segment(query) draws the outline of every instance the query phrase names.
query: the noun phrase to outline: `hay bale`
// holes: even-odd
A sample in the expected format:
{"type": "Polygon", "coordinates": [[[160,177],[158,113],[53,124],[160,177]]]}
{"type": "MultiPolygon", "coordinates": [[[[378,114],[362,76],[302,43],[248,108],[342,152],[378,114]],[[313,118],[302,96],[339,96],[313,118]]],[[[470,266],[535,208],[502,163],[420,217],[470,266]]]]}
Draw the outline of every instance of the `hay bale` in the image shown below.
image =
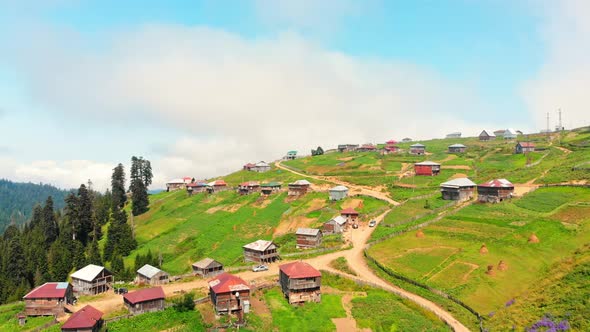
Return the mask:
{"type": "Polygon", "coordinates": [[[488,252],[488,250],[485,244],[481,244],[483,245],[480,247],[479,253],[483,255],[487,254],[488,252]]]}
{"type": "Polygon", "coordinates": [[[500,271],[504,271],[508,270],[508,266],[503,260],[499,260],[501,261],[498,263],[497,269],[500,271]]]}
{"type": "Polygon", "coordinates": [[[420,229],[416,232],[416,237],[419,238],[424,238],[425,236],[424,232],[420,229]]]}
{"type": "Polygon", "coordinates": [[[533,233],[532,233],[528,240],[529,243],[539,243],[540,241],[538,237],[533,233]]]}
{"type": "Polygon", "coordinates": [[[485,273],[488,275],[493,276],[495,275],[494,266],[495,265],[488,265],[487,267],[487,271],[485,273]]]}

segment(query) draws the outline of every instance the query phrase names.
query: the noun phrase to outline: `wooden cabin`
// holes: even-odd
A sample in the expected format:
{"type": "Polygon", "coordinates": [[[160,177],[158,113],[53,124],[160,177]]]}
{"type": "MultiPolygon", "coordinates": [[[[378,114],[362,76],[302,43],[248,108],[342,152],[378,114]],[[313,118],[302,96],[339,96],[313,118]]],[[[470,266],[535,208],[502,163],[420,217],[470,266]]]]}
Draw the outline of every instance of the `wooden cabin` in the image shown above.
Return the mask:
{"type": "Polygon", "coordinates": [[[280,258],[278,253],[277,246],[271,241],[262,240],[259,240],[243,246],[244,261],[249,262],[247,261],[262,263],[271,263],[280,258]]]}
{"type": "Polygon", "coordinates": [[[521,154],[525,153],[534,152],[535,150],[535,144],[531,142],[518,142],[515,147],[515,154],[521,154]]]}
{"type": "Polygon", "coordinates": [[[211,300],[217,314],[226,314],[241,311],[248,314],[250,305],[250,286],[242,278],[226,273],[222,273],[209,282],[209,292],[211,300]]]}
{"type": "Polygon", "coordinates": [[[461,144],[453,144],[448,146],[448,152],[451,153],[462,153],[466,152],[467,147],[465,145],[461,144]]]}
{"type": "Polygon", "coordinates": [[[332,201],[336,201],[344,199],[348,196],[349,189],[347,187],[340,185],[334,187],[329,190],[329,199],[332,201]]]}
{"type": "Polygon", "coordinates": [[[305,180],[298,180],[296,181],[288,184],[288,196],[301,196],[306,194],[310,189],[311,184],[309,181],[305,180]]]}
{"type": "Polygon", "coordinates": [[[312,248],[319,247],[322,242],[323,234],[320,229],[304,228],[298,228],[296,232],[296,248],[301,249],[312,248]]]}
{"type": "Polygon", "coordinates": [[[135,283],[140,284],[144,284],[156,286],[157,285],[165,284],[169,283],[169,274],[166,272],[150,265],[146,264],[137,270],[137,274],[135,279],[135,283]]]}
{"type": "Polygon", "coordinates": [[[186,187],[187,183],[190,183],[190,178],[188,181],[183,179],[174,179],[172,180],[171,180],[166,183],[166,187],[168,192],[183,189],[187,188],[186,187]]]}
{"type": "Polygon", "coordinates": [[[297,158],[297,151],[291,150],[293,151],[288,151],[286,155],[284,157],[285,160],[293,160],[297,158]]]}
{"type": "Polygon", "coordinates": [[[250,170],[254,172],[260,172],[258,173],[265,172],[272,170],[271,169],[271,165],[263,161],[259,161],[261,162],[256,163],[250,170]]]}
{"type": "Polygon", "coordinates": [[[282,291],[285,296],[288,300],[289,304],[295,304],[305,302],[321,302],[321,273],[310,265],[300,261],[285,264],[280,266],[280,277],[279,279],[282,291]]]}
{"type": "Polygon", "coordinates": [[[506,140],[516,139],[518,135],[518,134],[514,129],[510,128],[509,128],[504,131],[503,138],[506,140]]]}
{"type": "Polygon", "coordinates": [[[359,212],[358,212],[352,208],[349,208],[342,210],[341,213],[340,213],[342,217],[346,218],[347,222],[351,224],[355,224],[358,220],[359,214],[359,212]]]}
{"type": "Polygon", "coordinates": [[[212,194],[213,193],[221,192],[224,191],[229,190],[229,188],[227,184],[224,180],[216,180],[207,184],[207,192],[212,194]]]}
{"type": "Polygon", "coordinates": [[[251,171],[254,166],[255,168],[255,164],[253,163],[248,163],[243,166],[243,170],[247,171],[251,171]]]}
{"type": "Polygon", "coordinates": [[[363,144],[358,148],[357,149],[358,152],[372,152],[377,150],[377,148],[374,144],[368,143],[364,144],[363,144]]]}
{"type": "Polygon", "coordinates": [[[192,264],[193,275],[200,276],[206,278],[215,276],[224,272],[223,264],[213,259],[209,258],[206,258],[192,264]]]}
{"type": "Polygon", "coordinates": [[[382,151],[383,154],[390,154],[399,152],[399,148],[396,144],[398,143],[394,140],[390,140],[385,142],[385,145],[382,151]]]}
{"type": "Polygon", "coordinates": [[[203,181],[197,181],[187,184],[186,187],[187,191],[189,195],[190,195],[207,191],[207,184],[203,181]]]}
{"type": "Polygon", "coordinates": [[[359,145],[357,144],[339,144],[337,150],[342,153],[345,152],[352,152],[356,151],[359,147],[359,145]]]}
{"type": "Polygon", "coordinates": [[[86,295],[95,295],[109,290],[112,286],[113,280],[113,273],[101,266],[90,264],[85,267],[71,274],[73,289],[75,293],[86,295]]]}
{"type": "Polygon", "coordinates": [[[426,147],[425,145],[418,143],[417,143],[410,146],[409,153],[413,155],[424,155],[426,151],[425,152],[426,147]]]}
{"type": "Polygon", "coordinates": [[[458,178],[442,183],[440,186],[443,200],[453,200],[462,201],[472,199],[474,196],[476,184],[467,178],[458,178]]]}
{"type": "Polygon", "coordinates": [[[415,175],[426,176],[435,176],[439,174],[441,168],[441,164],[430,161],[426,161],[422,162],[416,163],[414,165],[415,175]]]}
{"type": "Polygon", "coordinates": [[[165,295],[163,289],[159,285],[159,287],[140,289],[123,295],[125,305],[131,314],[135,315],[150,312],[160,311],[165,309],[165,295]]]}
{"type": "Polygon", "coordinates": [[[479,185],[477,186],[478,198],[479,202],[485,202],[496,203],[512,197],[514,193],[514,185],[506,179],[495,179],[479,185]]]}
{"type": "Polygon", "coordinates": [[[256,181],[248,181],[240,184],[238,188],[238,193],[242,195],[246,195],[257,192],[260,192],[261,188],[260,183],[256,181]]]}
{"type": "Polygon", "coordinates": [[[96,332],[100,331],[104,321],[102,320],[103,313],[90,305],[87,305],[82,308],[74,313],[69,318],[61,327],[61,332],[96,332]]]}
{"type": "Polygon", "coordinates": [[[348,224],[348,220],[344,217],[339,215],[325,223],[324,222],[323,229],[323,233],[326,234],[334,234],[341,233],[346,230],[348,224]]]}
{"type": "Polygon", "coordinates": [[[493,140],[496,138],[493,132],[485,130],[483,130],[478,136],[480,141],[486,141],[493,140]]]}
{"type": "Polygon", "coordinates": [[[74,298],[72,285],[67,282],[48,282],[40,286],[39,286],[32,290],[23,297],[25,304],[25,316],[62,316],[65,312],[65,305],[73,303],[74,298]]]}
{"type": "Polygon", "coordinates": [[[261,193],[264,195],[269,195],[273,193],[279,192],[281,189],[281,183],[279,182],[268,182],[270,183],[265,183],[261,184],[261,193]]]}

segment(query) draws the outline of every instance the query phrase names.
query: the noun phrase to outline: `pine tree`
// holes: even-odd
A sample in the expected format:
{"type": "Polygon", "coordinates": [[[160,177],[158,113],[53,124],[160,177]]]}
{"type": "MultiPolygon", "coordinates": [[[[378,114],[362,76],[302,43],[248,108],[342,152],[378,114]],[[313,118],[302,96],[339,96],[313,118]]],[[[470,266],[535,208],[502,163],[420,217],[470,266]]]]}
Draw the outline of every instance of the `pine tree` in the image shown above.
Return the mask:
{"type": "Polygon", "coordinates": [[[104,259],[107,261],[111,261],[115,251],[126,257],[131,251],[137,247],[137,243],[133,236],[131,227],[127,222],[127,216],[125,211],[120,209],[115,209],[112,214],[111,222],[107,232],[107,239],[104,250],[104,259]]]}
{"type": "Polygon", "coordinates": [[[124,166],[119,162],[118,166],[113,169],[113,173],[111,179],[112,206],[113,208],[117,207],[118,208],[122,208],[126,202],[127,198],[125,190],[125,175],[124,166]]]}
{"type": "Polygon", "coordinates": [[[130,174],[130,190],[132,194],[132,212],[134,216],[144,213],[148,210],[149,200],[147,190],[148,186],[152,183],[153,174],[152,173],[151,164],[148,160],[144,160],[143,157],[139,157],[133,156],[131,160],[132,162],[130,174]]]}
{"type": "Polygon", "coordinates": [[[58,235],[58,228],[57,221],[55,216],[53,199],[50,195],[46,201],[45,205],[43,209],[43,221],[42,226],[43,232],[45,236],[45,243],[47,248],[57,239],[58,235]]]}
{"type": "Polygon", "coordinates": [[[89,193],[85,185],[83,183],[78,190],[78,226],[76,229],[76,239],[80,241],[84,247],[86,245],[93,229],[93,212],[92,201],[89,193]]]}
{"type": "Polygon", "coordinates": [[[116,251],[113,253],[113,257],[111,261],[111,270],[117,277],[121,277],[121,274],[124,274],[125,270],[125,268],[123,260],[121,254],[116,251]]]}
{"type": "Polygon", "coordinates": [[[79,216],[78,209],[79,201],[77,196],[72,193],[66,197],[65,216],[66,222],[63,224],[68,227],[62,227],[60,232],[71,235],[70,239],[75,239],[78,232],[79,224],[79,219],[78,221],[79,216]]]}
{"type": "Polygon", "coordinates": [[[68,275],[72,268],[72,261],[71,254],[67,247],[61,239],[52,244],[49,250],[48,254],[48,258],[49,274],[52,280],[67,280],[68,275]]]}
{"type": "Polygon", "coordinates": [[[89,243],[88,250],[87,260],[89,264],[93,264],[101,266],[103,265],[103,263],[100,252],[97,240],[96,239],[89,243]]]}

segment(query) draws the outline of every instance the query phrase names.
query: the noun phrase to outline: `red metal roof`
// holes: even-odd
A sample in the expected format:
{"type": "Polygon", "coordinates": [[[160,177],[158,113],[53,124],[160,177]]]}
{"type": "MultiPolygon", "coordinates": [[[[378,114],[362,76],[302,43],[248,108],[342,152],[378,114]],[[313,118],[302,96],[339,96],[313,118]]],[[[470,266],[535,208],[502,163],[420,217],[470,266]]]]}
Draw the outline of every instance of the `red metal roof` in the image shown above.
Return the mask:
{"type": "Polygon", "coordinates": [[[214,182],[214,186],[225,186],[228,184],[223,180],[217,180],[214,182]]]}
{"type": "Polygon", "coordinates": [[[240,184],[240,186],[245,187],[259,186],[260,184],[259,182],[255,181],[246,181],[248,182],[244,182],[240,184]]]}
{"type": "Polygon", "coordinates": [[[162,287],[155,287],[153,288],[141,289],[124,295],[125,300],[126,300],[132,304],[154,300],[159,299],[164,299],[165,297],[162,287]]]}
{"type": "Polygon", "coordinates": [[[209,285],[212,291],[216,293],[225,293],[243,290],[250,290],[249,285],[241,278],[228,273],[222,273],[215,278],[210,281],[209,285]]]}
{"type": "Polygon", "coordinates": [[[352,208],[349,208],[345,209],[341,211],[341,215],[347,214],[348,215],[358,215],[359,213],[355,210],[352,208]]]}
{"type": "Polygon", "coordinates": [[[316,269],[307,263],[298,261],[282,265],[279,267],[282,272],[286,274],[290,278],[309,278],[320,277],[321,273],[316,269]]]}
{"type": "Polygon", "coordinates": [[[101,319],[104,313],[89,305],[86,306],[71,315],[69,319],[62,325],[61,329],[80,329],[91,328],[95,325],[97,321],[101,319]]]}
{"type": "Polygon", "coordinates": [[[505,179],[495,179],[490,181],[489,181],[482,184],[479,184],[478,187],[489,187],[508,188],[513,188],[514,186],[512,183],[505,179]]]}
{"type": "Polygon", "coordinates": [[[531,142],[520,142],[521,147],[527,148],[531,148],[535,147],[535,144],[531,142]]]}
{"type": "Polygon", "coordinates": [[[394,140],[390,140],[385,143],[388,145],[394,145],[398,143],[394,140]]]}
{"type": "Polygon", "coordinates": [[[22,298],[26,299],[49,298],[64,298],[66,294],[67,288],[71,285],[66,282],[48,282],[34,289],[27,294],[22,298]]]}

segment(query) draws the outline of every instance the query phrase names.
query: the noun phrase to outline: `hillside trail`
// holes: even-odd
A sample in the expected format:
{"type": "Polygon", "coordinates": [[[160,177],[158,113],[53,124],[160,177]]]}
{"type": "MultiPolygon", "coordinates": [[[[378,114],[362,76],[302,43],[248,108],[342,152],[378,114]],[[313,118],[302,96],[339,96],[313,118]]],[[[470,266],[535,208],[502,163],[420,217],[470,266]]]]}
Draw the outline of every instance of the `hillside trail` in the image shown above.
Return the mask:
{"type": "Polygon", "coordinates": [[[387,194],[373,189],[369,187],[353,184],[336,178],[331,176],[320,176],[305,174],[291,169],[282,165],[280,160],[275,162],[276,167],[281,169],[303,177],[314,179],[322,181],[326,181],[341,185],[348,187],[351,192],[353,191],[362,195],[374,197],[385,201],[395,206],[400,205],[400,203],[390,198],[387,194]]]}

